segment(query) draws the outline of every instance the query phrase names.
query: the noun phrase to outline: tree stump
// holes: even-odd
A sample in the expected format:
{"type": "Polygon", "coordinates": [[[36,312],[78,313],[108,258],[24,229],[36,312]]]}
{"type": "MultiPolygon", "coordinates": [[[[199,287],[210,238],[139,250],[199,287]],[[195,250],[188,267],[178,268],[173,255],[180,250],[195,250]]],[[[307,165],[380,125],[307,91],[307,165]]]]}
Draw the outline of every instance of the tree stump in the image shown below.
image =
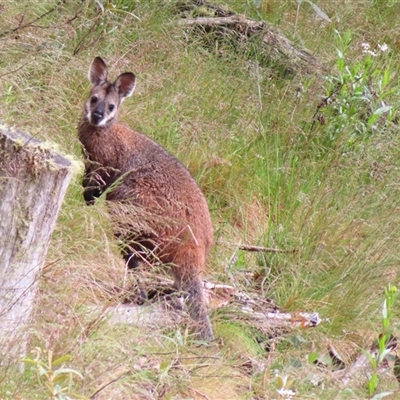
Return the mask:
{"type": "Polygon", "coordinates": [[[38,140],[22,132],[0,125],[0,359],[23,355],[26,351],[26,327],[29,322],[34,301],[38,277],[45,260],[51,234],[72,173],[71,163],[65,158],[51,150],[38,140]]]}

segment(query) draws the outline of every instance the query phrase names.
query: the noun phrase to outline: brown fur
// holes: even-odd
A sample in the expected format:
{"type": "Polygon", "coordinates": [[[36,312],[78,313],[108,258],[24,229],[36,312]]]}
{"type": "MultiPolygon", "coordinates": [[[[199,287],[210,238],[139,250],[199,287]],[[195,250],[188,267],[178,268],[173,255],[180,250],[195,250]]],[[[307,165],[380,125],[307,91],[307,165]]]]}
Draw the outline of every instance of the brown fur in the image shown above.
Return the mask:
{"type": "Polygon", "coordinates": [[[201,277],[212,242],[213,232],[210,216],[205,198],[190,174],[182,164],[159,145],[147,137],[116,121],[118,110],[123,99],[131,95],[134,89],[135,77],[130,73],[121,74],[113,84],[107,80],[107,66],[98,56],[93,62],[89,71],[89,77],[93,85],[78,127],[79,139],[83,146],[86,160],[86,168],[84,180],[85,198],[90,205],[101,193],[106,192],[106,198],[115,228],[115,234],[123,243],[123,252],[128,265],[134,268],[140,259],[152,260],[157,259],[164,264],[169,264],[177,288],[187,293],[190,316],[197,324],[196,330],[201,338],[209,340],[213,338],[201,277]]]}

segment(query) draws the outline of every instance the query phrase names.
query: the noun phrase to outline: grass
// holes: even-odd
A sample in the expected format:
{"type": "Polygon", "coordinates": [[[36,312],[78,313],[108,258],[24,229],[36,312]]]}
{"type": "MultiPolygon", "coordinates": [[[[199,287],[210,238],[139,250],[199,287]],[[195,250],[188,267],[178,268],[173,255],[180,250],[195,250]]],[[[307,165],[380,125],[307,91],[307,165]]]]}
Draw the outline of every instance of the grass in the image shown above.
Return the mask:
{"type": "MultiPolygon", "coordinates": [[[[71,354],[70,366],[84,377],[72,390],[88,397],[124,367],[128,370],[98,394],[103,399],[199,398],[222,399],[278,398],[275,375],[289,378],[299,398],[363,399],[369,396],[365,381],[344,388],[331,374],[308,361],[311,354],[323,354],[330,344],[349,362],[361,348],[368,349],[380,326],[380,311],[385,286],[398,280],[399,194],[398,172],[400,165],[397,117],[390,122],[383,117],[369,125],[372,103],[361,100],[358,90],[372,87],[378,97],[398,111],[398,50],[400,38],[396,28],[399,5],[395,2],[314,2],[333,20],[329,25],[304,1],[298,11],[296,1],[249,1],[230,0],[217,2],[250,18],[269,20],[289,38],[311,50],[332,70],[325,82],[309,76],[286,77],[275,65],[263,67],[256,63],[257,53],[240,54],[230,42],[209,48],[199,38],[191,37],[176,23],[178,19],[172,2],[114,0],[99,8],[99,2],[7,2],[0,6],[0,114],[2,121],[53,143],[64,153],[81,159],[76,127],[89,86],[86,76],[91,60],[99,54],[108,62],[113,77],[126,70],[137,74],[138,86],[133,97],[125,102],[120,119],[162,144],[188,167],[207,197],[214,224],[216,242],[208,263],[208,279],[237,285],[241,290],[271,298],[284,311],[315,311],[328,320],[313,330],[301,330],[270,339],[223,309],[214,312],[212,319],[218,342],[208,347],[199,347],[186,338],[184,331],[142,331],[133,327],[92,324],[86,313],[88,306],[112,304],[119,300],[109,292],[123,281],[123,267],[104,206],[86,207],[82,199],[79,172],[71,182],[51,243],[37,301],[38,305],[31,331],[31,347],[53,352],[56,358],[71,354]],[[279,254],[251,254],[235,250],[239,242],[298,251],[279,254]],[[371,66],[365,67],[366,54],[362,53],[361,42],[368,42],[377,53],[377,44],[387,43],[390,50],[371,58],[371,66]],[[333,95],[334,103],[320,108],[324,123],[312,120],[323,96],[333,95]],[[345,50],[343,59],[347,68],[340,69],[338,49],[345,50]],[[385,88],[379,89],[385,69],[389,70],[385,88]],[[342,78],[347,81],[337,93],[335,84],[342,78]]],[[[1,371],[0,399],[47,398],[30,367],[21,372],[10,364],[1,371]]],[[[377,393],[396,389],[396,381],[386,374],[379,381],[377,393]]],[[[393,308],[392,322],[396,332],[399,313],[393,308]]]]}

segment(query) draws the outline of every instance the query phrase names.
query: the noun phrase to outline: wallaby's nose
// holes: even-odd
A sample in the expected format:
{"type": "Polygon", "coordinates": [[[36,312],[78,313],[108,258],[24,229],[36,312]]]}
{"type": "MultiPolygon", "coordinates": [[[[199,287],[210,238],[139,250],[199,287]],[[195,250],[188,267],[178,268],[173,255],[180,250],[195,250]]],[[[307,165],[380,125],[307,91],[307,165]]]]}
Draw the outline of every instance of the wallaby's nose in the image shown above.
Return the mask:
{"type": "Polygon", "coordinates": [[[92,123],[97,124],[102,120],[104,115],[103,112],[97,109],[92,113],[92,115],[91,120],[92,118],[92,123]]]}

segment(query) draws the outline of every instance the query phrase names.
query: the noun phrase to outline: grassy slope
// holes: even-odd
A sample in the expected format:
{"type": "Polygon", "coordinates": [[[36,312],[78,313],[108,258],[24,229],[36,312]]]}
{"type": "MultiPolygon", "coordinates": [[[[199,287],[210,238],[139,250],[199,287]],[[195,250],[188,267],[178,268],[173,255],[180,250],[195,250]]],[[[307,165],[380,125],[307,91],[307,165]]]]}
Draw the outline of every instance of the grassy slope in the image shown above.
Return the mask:
{"type": "MultiPolygon", "coordinates": [[[[346,357],[357,346],[368,347],[370,331],[378,331],[383,287],[389,282],[396,283],[398,274],[399,198],[398,170],[400,161],[397,126],[380,124],[371,134],[358,135],[352,144],[356,122],[349,120],[332,141],[327,140],[338,114],[326,110],[326,124],[311,128],[313,114],[326,90],[306,76],[300,96],[296,95],[300,78],[286,78],[273,68],[263,69],[243,56],[234,56],[230,47],[208,51],[196,40],[186,41],[181,28],[177,26],[172,7],[153,1],[137,1],[126,10],[123,0],[117,0],[103,13],[90,2],[67,1],[36,23],[0,37],[0,119],[55,143],[64,152],[81,158],[75,130],[82,103],[88,90],[87,69],[93,57],[99,54],[109,62],[112,75],[131,69],[138,76],[138,87],[133,98],[125,102],[121,119],[164,145],[188,166],[208,198],[217,238],[230,243],[241,242],[299,250],[294,254],[238,254],[236,263],[228,265],[236,248],[216,244],[209,262],[208,278],[229,283],[227,271],[244,291],[262,290],[265,297],[273,298],[283,310],[317,311],[330,321],[311,331],[301,331],[284,336],[270,353],[265,351],[266,338],[257,336],[252,329],[223,318],[223,310],[212,319],[220,342],[209,349],[199,348],[170,332],[141,332],[131,327],[90,326],[84,313],[85,305],[118,301],[103,290],[121,282],[124,271],[102,205],[89,208],[82,203],[79,175],[71,185],[52,240],[47,267],[42,280],[32,344],[57,355],[72,354],[71,366],[82,373],[85,380],[74,389],[88,396],[122,364],[130,372],[99,394],[101,399],[202,398],[220,399],[276,397],[274,378],[276,372],[294,379],[293,389],[308,398],[347,398],[346,392],[323,371],[308,362],[308,356],[332,344],[346,357]],[[262,279],[244,280],[244,272],[253,272],[262,279]],[[324,384],[313,388],[309,379],[318,376],[324,384]]],[[[346,58],[350,66],[363,58],[360,42],[387,43],[392,51],[373,60],[375,72],[390,67],[390,103],[398,109],[397,91],[399,39],[395,17],[399,6],[380,5],[370,2],[317,2],[334,22],[322,22],[308,4],[301,4],[295,33],[296,1],[263,1],[258,9],[250,2],[231,0],[224,4],[252,18],[263,18],[276,24],[288,37],[315,51],[315,55],[333,68],[336,58],[334,30],[353,34],[346,58]]],[[[34,18],[53,8],[58,2],[28,1],[22,11],[21,2],[5,2],[0,10],[0,34],[34,18]]],[[[43,389],[28,369],[24,375],[9,369],[0,387],[0,398],[44,398],[43,389]]],[[[355,383],[349,398],[366,398],[366,390],[355,383]]],[[[389,379],[381,381],[381,390],[394,386],[389,379]]]]}

